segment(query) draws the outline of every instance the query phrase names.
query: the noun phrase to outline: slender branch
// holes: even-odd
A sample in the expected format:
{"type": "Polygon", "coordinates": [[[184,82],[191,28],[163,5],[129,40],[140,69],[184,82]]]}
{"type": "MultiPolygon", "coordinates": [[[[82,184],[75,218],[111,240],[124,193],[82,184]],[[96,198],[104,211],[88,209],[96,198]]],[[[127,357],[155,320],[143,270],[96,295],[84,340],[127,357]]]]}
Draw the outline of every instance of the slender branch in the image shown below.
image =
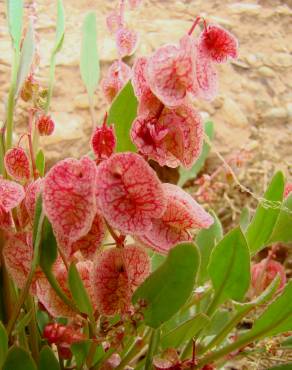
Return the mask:
{"type": "Polygon", "coordinates": [[[160,329],[153,329],[151,336],[147,353],[146,358],[145,366],[145,370],[152,370],[153,366],[153,358],[157,350],[159,344],[160,336],[160,329]]]}
{"type": "Polygon", "coordinates": [[[36,180],[38,176],[38,172],[37,171],[34,152],[32,140],[32,130],[34,115],[35,112],[34,109],[30,109],[29,112],[29,123],[28,138],[29,148],[31,160],[32,167],[34,179],[36,180]]]}
{"type": "Polygon", "coordinates": [[[27,300],[27,308],[32,311],[32,316],[31,320],[29,324],[29,337],[31,346],[31,350],[33,358],[38,362],[39,354],[39,341],[38,328],[36,318],[36,312],[35,303],[33,298],[30,294],[27,300]]]}

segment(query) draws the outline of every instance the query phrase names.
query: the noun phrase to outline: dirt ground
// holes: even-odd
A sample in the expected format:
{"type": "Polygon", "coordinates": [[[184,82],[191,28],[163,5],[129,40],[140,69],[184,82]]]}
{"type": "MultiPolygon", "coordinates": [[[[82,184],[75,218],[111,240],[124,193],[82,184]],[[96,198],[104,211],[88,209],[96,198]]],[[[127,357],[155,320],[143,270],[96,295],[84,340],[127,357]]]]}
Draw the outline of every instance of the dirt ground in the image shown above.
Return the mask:
{"type": "MultiPolygon", "coordinates": [[[[239,60],[220,67],[220,94],[212,103],[198,102],[197,105],[205,119],[210,118],[214,121],[216,134],[215,146],[226,159],[241,150],[248,151],[249,155],[240,172],[240,180],[254,192],[261,194],[272,174],[278,169],[283,170],[288,179],[292,179],[292,0],[267,0],[237,1],[231,0],[187,0],[183,1],[153,0],[144,0],[138,11],[127,12],[127,22],[140,33],[140,45],[135,55],[146,55],[162,44],[177,41],[189,28],[196,16],[200,14],[208,20],[221,24],[237,36],[240,46],[239,60]]],[[[117,57],[114,41],[105,26],[105,16],[116,4],[118,0],[63,0],[66,14],[66,32],[64,46],[57,58],[56,80],[51,109],[56,122],[56,134],[41,141],[50,163],[68,156],[79,157],[89,150],[88,140],[91,130],[87,99],[79,71],[79,61],[81,41],[81,25],[86,12],[92,10],[96,11],[99,37],[99,46],[102,74],[117,57]]],[[[35,0],[38,17],[36,21],[36,30],[40,39],[40,51],[41,61],[38,75],[45,88],[48,78],[49,56],[53,45],[56,14],[56,1],[35,0]]],[[[0,0],[0,121],[4,114],[10,76],[11,51],[5,16],[5,2],[0,0]]],[[[17,132],[24,132],[26,123],[26,105],[21,102],[16,112],[17,132]]],[[[99,90],[96,95],[96,112],[100,120],[108,106],[99,90]]],[[[229,208],[236,213],[241,206],[233,193],[229,208]]],[[[209,164],[210,170],[219,163],[213,151],[209,164]]],[[[262,369],[261,365],[248,365],[247,369],[262,369]]],[[[236,368],[244,369],[246,364],[236,368]]],[[[25,0],[27,5],[33,1],[25,0]]]]}

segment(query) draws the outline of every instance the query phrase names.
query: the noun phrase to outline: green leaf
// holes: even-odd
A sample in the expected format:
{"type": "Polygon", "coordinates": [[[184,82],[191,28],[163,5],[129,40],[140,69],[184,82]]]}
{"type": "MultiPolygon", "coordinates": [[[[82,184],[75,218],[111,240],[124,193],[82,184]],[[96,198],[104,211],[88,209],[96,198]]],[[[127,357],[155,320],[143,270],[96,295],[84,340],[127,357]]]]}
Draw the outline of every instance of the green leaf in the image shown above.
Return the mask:
{"type": "Polygon", "coordinates": [[[240,312],[244,312],[242,311],[248,312],[252,309],[256,307],[264,304],[269,303],[275,294],[280,284],[280,278],[278,274],[275,278],[265,290],[257,297],[253,300],[249,302],[245,303],[241,303],[235,302],[235,306],[239,313],[240,312]]]}
{"type": "Polygon", "coordinates": [[[36,167],[41,177],[43,177],[45,172],[45,157],[43,151],[40,149],[37,154],[36,157],[36,167]]]}
{"type": "Polygon", "coordinates": [[[211,319],[210,324],[211,325],[207,326],[205,331],[204,332],[204,336],[212,336],[216,335],[222,331],[222,330],[230,319],[231,317],[231,313],[229,310],[223,309],[218,309],[215,313],[211,319]]]}
{"type": "Polygon", "coordinates": [[[37,370],[36,366],[30,354],[22,348],[20,347],[14,346],[9,349],[5,362],[3,366],[3,370],[37,370]]]}
{"type": "Polygon", "coordinates": [[[210,322],[209,318],[203,313],[196,314],[192,319],[186,321],[181,324],[174,329],[162,336],[160,345],[164,348],[178,348],[188,341],[192,338],[196,336],[200,330],[210,322]]]}
{"type": "MultiPolygon", "coordinates": [[[[258,206],[255,214],[250,224],[247,229],[246,236],[249,247],[252,254],[256,253],[264,247],[267,243],[271,235],[273,230],[280,211],[280,207],[275,207],[265,206],[262,201],[258,206]]],[[[277,172],[274,176],[264,196],[267,201],[271,201],[281,203],[283,198],[284,184],[284,177],[282,172],[277,172]]]]}
{"type": "Polygon", "coordinates": [[[56,32],[54,48],[53,47],[52,55],[54,55],[58,52],[59,52],[62,46],[64,38],[65,28],[65,18],[64,9],[63,5],[62,0],[58,0],[57,11],[57,19],[56,32]]]}
{"type": "Polygon", "coordinates": [[[21,50],[20,61],[17,77],[15,96],[19,96],[18,95],[24,83],[30,72],[33,61],[35,51],[34,32],[32,22],[30,22],[29,27],[26,33],[21,50]]]}
{"type": "Polygon", "coordinates": [[[8,350],[8,337],[5,329],[2,323],[0,321],[0,369],[2,369],[2,366],[5,360],[8,350]]]}
{"type": "Polygon", "coordinates": [[[37,310],[36,318],[37,320],[38,327],[41,333],[43,333],[45,327],[50,321],[50,319],[48,315],[45,311],[37,310]]]}
{"type": "Polygon", "coordinates": [[[40,353],[39,359],[39,363],[38,370],[60,370],[60,366],[58,361],[51,348],[47,345],[43,347],[40,353]]]}
{"type": "Polygon", "coordinates": [[[117,152],[123,152],[128,151],[135,152],[136,149],[130,138],[130,130],[133,122],[137,114],[137,110],[138,102],[136,97],[132,86],[130,80],[115,98],[110,108],[109,112],[108,121],[107,119],[108,124],[114,124],[115,128],[115,132],[117,137],[117,152]]]}
{"type": "Polygon", "coordinates": [[[158,328],[164,322],[170,319],[185,303],[192,292],[196,279],[197,273],[199,268],[200,258],[198,250],[194,244],[190,243],[181,243],[171,249],[164,263],[145,280],[145,281],[135,292],[132,299],[134,304],[141,300],[146,301],[146,307],[143,311],[144,318],[147,325],[153,328],[158,328]]]}
{"type": "Polygon", "coordinates": [[[250,258],[248,246],[244,236],[240,228],[235,228],[227,234],[225,236],[217,245],[213,250],[208,268],[209,273],[215,292],[217,304],[221,303],[227,299],[233,299],[231,300],[241,301],[249,287],[250,283],[250,258]]]}
{"type": "Polygon", "coordinates": [[[42,269],[44,272],[49,271],[51,271],[51,269],[53,265],[57,258],[58,248],[56,239],[53,231],[52,226],[47,218],[48,217],[45,217],[43,225],[43,232],[41,249],[40,254],[40,265],[42,269]]]}
{"type": "Polygon", "coordinates": [[[95,91],[98,85],[100,73],[99,61],[97,45],[97,39],[96,18],[95,14],[92,12],[86,15],[83,25],[82,38],[81,56],[80,65],[81,76],[83,81],[85,85],[89,96],[92,99],[95,91]]]}
{"type": "Polygon", "coordinates": [[[276,298],[268,307],[261,316],[256,319],[253,328],[245,334],[242,338],[243,340],[249,339],[250,342],[261,339],[261,338],[273,336],[281,333],[291,331],[292,329],[292,280],[286,286],[283,291],[281,295],[276,298]]]}
{"type": "Polygon", "coordinates": [[[84,286],[82,279],[81,279],[78,271],[74,263],[73,262],[70,266],[69,270],[68,279],[69,287],[76,305],[81,312],[91,316],[93,315],[93,309],[87,292],[84,286]]]}
{"type": "Polygon", "coordinates": [[[269,240],[269,244],[277,242],[282,242],[287,243],[292,242],[292,194],[290,194],[284,201],[281,209],[276,223],[271,236],[269,240]]]}
{"type": "MultiPolygon", "coordinates": [[[[191,169],[186,169],[182,167],[179,168],[180,178],[178,184],[179,186],[183,186],[189,179],[194,179],[203,167],[206,160],[210,151],[210,145],[206,142],[204,140],[203,148],[201,153],[199,157],[191,169]]],[[[204,127],[205,134],[209,137],[210,140],[213,140],[214,136],[214,125],[212,121],[206,121],[204,127]]]]}
{"type": "MultiPolygon", "coordinates": [[[[75,358],[76,363],[77,367],[81,369],[87,358],[92,342],[91,340],[86,340],[78,342],[72,344],[71,347],[72,352],[75,358]]],[[[105,353],[101,345],[100,345],[98,346],[97,346],[93,360],[93,364],[91,365],[94,365],[101,360],[105,353]]]]}
{"type": "Polygon", "coordinates": [[[248,207],[244,207],[241,212],[240,217],[240,226],[243,231],[247,231],[246,230],[249,224],[250,220],[250,212],[248,207]]]}
{"type": "Polygon", "coordinates": [[[7,0],[7,6],[8,22],[9,30],[13,43],[15,50],[19,50],[20,48],[20,44],[22,32],[22,28],[23,8],[23,1],[21,0],[7,0]]]}
{"type": "Polygon", "coordinates": [[[201,261],[198,279],[198,284],[202,286],[204,282],[209,279],[208,270],[207,268],[209,261],[211,253],[215,245],[222,239],[223,235],[223,231],[221,223],[213,211],[211,213],[214,219],[214,223],[207,229],[200,230],[196,238],[195,242],[199,249],[201,257],[201,261]]]}

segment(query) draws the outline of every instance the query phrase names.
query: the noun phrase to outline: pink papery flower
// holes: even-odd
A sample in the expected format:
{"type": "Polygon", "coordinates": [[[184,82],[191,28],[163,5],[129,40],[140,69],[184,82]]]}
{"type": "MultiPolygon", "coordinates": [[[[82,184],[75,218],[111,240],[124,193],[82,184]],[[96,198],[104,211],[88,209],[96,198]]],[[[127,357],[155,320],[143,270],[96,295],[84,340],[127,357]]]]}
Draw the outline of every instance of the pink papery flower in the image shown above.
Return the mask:
{"type": "Polygon", "coordinates": [[[211,24],[211,25],[206,26],[200,35],[197,43],[196,44],[197,51],[196,68],[196,74],[199,90],[199,96],[207,100],[212,100],[217,95],[218,89],[218,79],[217,72],[213,63],[225,63],[230,58],[234,59],[237,58],[238,52],[238,46],[237,41],[233,35],[220,26],[211,24]]]}
{"type": "Polygon", "coordinates": [[[180,40],[179,46],[171,45],[164,46],[156,50],[152,56],[148,59],[147,66],[146,77],[151,90],[165,105],[173,107],[178,106],[184,102],[188,93],[195,94],[197,90],[196,83],[196,50],[195,45],[191,37],[187,35],[180,40]]]}
{"type": "Polygon", "coordinates": [[[142,0],[128,0],[128,2],[130,6],[131,9],[134,9],[138,7],[142,4],[142,0]]]}
{"type": "Polygon", "coordinates": [[[7,180],[0,178],[0,228],[5,229],[9,229],[13,225],[13,221],[10,212],[21,203],[25,196],[24,190],[22,186],[12,181],[7,180]]]}
{"type": "Polygon", "coordinates": [[[122,26],[123,22],[122,17],[119,12],[120,11],[114,10],[106,17],[106,24],[108,29],[110,33],[114,33],[118,31],[122,26]]]}
{"type": "Polygon", "coordinates": [[[162,185],[167,198],[167,206],[166,210],[160,219],[152,220],[152,228],[142,236],[139,236],[139,240],[156,251],[165,254],[175,245],[180,242],[192,240],[192,236],[189,232],[193,229],[209,228],[213,222],[213,218],[193,199],[191,195],[187,193],[177,186],[167,183],[162,185]]]}
{"type": "Polygon", "coordinates": [[[284,287],[286,283],[286,275],[284,266],[278,262],[270,258],[266,258],[258,263],[252,265],[251,272],[251,281],[252,289],[255,295],[261,294],[271,283],[278,274],[280,278],[280,284],[278,290],[281,291],[284,287]]]}
{"type": "Polygon", "coordinates": [[[27,186],[26,191],[25,199],[24,201],[26,209],[30,218],[33,219],[35,211],[35,207],[37,199],[42,189],[44,179],[40,178],[38,178],[38,179],[32,182],[27,186]]]}
{"type": "Polygon", "coordinates": [[[145,91],[150,89],[146,79],[146,68],[148,60],[146,57],[140,57],[135,60],[133,67],[133,70],[132,83],[134,90],[135,94],[139,99],[145,91]]]}
{"type": "Polygon", "coordinates": [[[93,151],[95,155],[98,160],[102,160],[107,158],[111,156],[114,152],[116,145],[116,137],[114,127],[114,125],[107,126],[106,119],[105,119],[101,127],[96,127],[92,135],[91,140],[91,146],[93,151]]]}
{"type": "Polygon", "coordinates": [[[96,164],[88,157],[84,157],[80,160],[72,159],[65,159],[54,166],[48,173],[44,181],[43,190],[43,204],[45,212],[54,229],[56,235],[60,235],[72,242],[76,241],[88,233],[91,227],[96,212],[95,191],[96,164]]]}
{"type": "Polygon", "coordinates": [[[131,245],[123,248],[112,248],[104,251],[98,255],[95,261],[94,266],[92,284],[94,289],[98,310],[101,314],[108,315],[113,315],[119,313],[126,313],[131,306],[131,298],[134,291],[145,279],[150,274],[150,260],[145,250],[135,245],[131,245]]]}
{"type": "Polygon", "coordinates": [[[100,214],[96,213],[96,214],[90,229],[89,232],[80,239],[72,243],[65,238],[61,235],[57,235],[58,244],[66,258],[71,259],[76,252],[80,251],[84,258],[88,259],[92,259],[104,240],[106,230],[105,225],[103,218],[100,214]]]}
{"type": "MultiPolygon", "coordinates": [[[[67,305],[62,301],[56,293],[51,286],[49,282],[44,275],[37,279],[36,286],[36,293],[38,298],[40,302],[48,312],[51,316],[56,317],[69,317],[67,318],[75,317],[76,313],[67,305]]],[[[94,304],[93,293],[91,282],[91,277],[93,265],[92,261],[87,260],[87,261],[78,262],[76,265],[79,274],[90,298],[92,303],[94,304]]],[[[68,298],[72,299],[70,291],[68,285],[68,272],[64,264],[59,258],[55,263],[53,267],[53,272],[56,279],[63,291],[68,297],[68,298]]],[[[95,304],[93,308],[96,308],[95,304]]]]}
{"type": "Polygon", "coordinates": [[[30,164],[29,159],[26,153],[22,148],[18,147],[10,149],[6,152],[4,159],[4,162],[6,170],[10,177],[14,178],[16,180],[21,181],[26,180],[30,178],[30,164]]]}
{"type": "Polygon", "coordinates": [[[102,90],[108,102],[111,102],[118,93],[125,85],[131,77],[131,73],[132,73],[131,69],[128,65],[121,61],[115,61],[110,67],[105,78],[103,78],[101,82],[102,90]]]}
{"type": "Polygon", "coordinates": [[[203,127],[202,120],[198,112],[190,106],[183,105],[174,109],[164,108],[158,118],[144,115],[137,117],[132,126],[131,133],[131,138],[134,143],[142,154],[156,161],[162,166],[166,165],[170,167],[176,167],[181,165],[189,169],[198,158],[202,150],[203,138],[203,127]]]}
{"type": "Polygon", "coordinates": [[[116,43],[118,51],[119,54],[121,58],[132,55],[136,49],[137,48],[138,40],[138,35],[136,31],[128,29],[129,28],[120,28],[116,33],[116,43]]]}
{"type": "MultiPolygon", "coordinates": [[[[32,237],[31,233],[21,232],[9,235],[3,249],[3,255],[6,267],[9,273],[13,279],[18,288],[22,289],[24,286],[31,268],[33,253],[32,237]]],[[[31,292],[35,294],[35,279],[42,273],[38,269],[34,278],[33,282],[31,286],[31,292]]]]}
{"type": "Polygon", "coordinates": [[[124,233],[141,234],[151,228],[151,219],[160,218],[165,209],[166,201],[162,186],[155,172],[139,154],[127,153],[118,153],[113,155],[98,166],[96,180],[97,201],[102,213],[110,224],[124,233]]]}
{"type": "Polygon", "coordinates": [[[206,52],[211,60],[216,63],[225,63],[229,59],[236,59],[238,56],[238,42],[236,38],[229,32],[223,28],[218,25],[214,24],[210,24],[205,27],[199,38],[199,44],[202,49],[206,52]]]}

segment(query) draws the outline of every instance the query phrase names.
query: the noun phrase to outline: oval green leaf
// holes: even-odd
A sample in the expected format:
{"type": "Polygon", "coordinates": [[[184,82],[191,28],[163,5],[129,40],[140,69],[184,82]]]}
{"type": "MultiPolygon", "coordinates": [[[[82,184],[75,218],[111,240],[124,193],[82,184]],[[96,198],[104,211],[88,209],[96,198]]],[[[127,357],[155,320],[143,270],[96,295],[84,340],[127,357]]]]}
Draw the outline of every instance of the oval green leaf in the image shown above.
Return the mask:
{"type": "Polygon", "coordinates": [[[54,353],[50,347],[46,345],[46,346],[43,347],[40,353],[39,360],[38,370],[60,370],[60,366],[58,361],[54,353]]]}
{"type": "Polygon", "coordinates": [[[284,177],[282,172],[277,172],[274,176],[265,194],[264,195],[264,199],[268,201],[266,205],[261,202],[258,206],[255,214],[252,220],[247,229],[246,236],[249,248],[252,254],[256,253],[265,247],[271,235],[278,217],[280,210],[280,205],[282,201],[283,197],[284,187],[284,177]],[[278,203],[278,207],[269,206],[269,201],[278,203]]]}
{"type": "Polygon", "coordinates": [[[36,157],[36,167],[41,177],[43,177],[45,172],[45,157],[43,151],[40,149],[37,154],[36,157]]]}
{"type": "Polygon", "coordinates": [[[73,299],[74,300],[76,305],[81,312],[91,316],[93,315],[93,309],[87,292],[81,279],[77,269],[74,263],[73,262],[70,266],[69,270],[68,279],[69,286],[73,299]]]}
{"type": "Polygon", "coordinates": [[[86,88],[91,100],[98,85],[100,72],[98,52],[97,45],[97,39],[96,18],[95,14],[92,12],[86,15],[83,25],[82,36],[81,58],[80,63],[81,76],[86,88]]]}
{"type": "Polygon", "coordinates": [[[200,256],[197,247],[191,243],[182,243],[171,249],[164,263],[146,279],[144,283],[137,289],[133,296],[132,300],[134,304],[141,300],[146,301],[146,307],[143,311],[145,323],[152,328],[158,328],[164,322],[168,320],[182,307],[189,297],[193,290],[200,262],[200,256]]]}
{"type": "Polygon", "coordinates": [[[221,223],[213,211],[211,213],[215,222],[207,229],[200,230],[196,238],[195,242],[199,249],[201,257],[201,261],[199,273],[198,278],[198,284],[203,285],[209,278],[208,269],[207,269],[211,253],[216,244],[222,239],[223,235],[223,231],[221,223]]]}
{"type": "Polygon", "coordinates": [[[54,55],[58,52],[59,52],[62,46],[64,38],[65,30],[65,18],[64,9],[63,5],[62,0],[58,0],[57,11],[57,19],[56,32],[54,48],[53,47],[52,55],[54,55]]]}
{"type": "Polygon", "coordinates": [[[249,287],[250,283],[250,260],[249,249],[245,238],[240,228],[235,228],[227,234],[225,236],[217,245],[213,250],[208,268],[208,270],[215,292],[217,304],[221,303],[227,299],[230,299],[240,301],[244,298],[245,294],[249,287]]]}
{"type": "Polygon", "coordinates": [[[7,2],[7,6],[8,22],[9,30],[13,43],[15,50],[19,50],[20,48],[20,44],[22,32],[22,28],[23,8],[23,0],[8,0],[7,2]]]}
{"type": "Polygon", "coordinates": [[[210,320],[205,314],[199,313],[192,318],[184,322],[178,326],[161,337],[161,344],[162,348],[178,348],[188,341],[192,338],[196,336],[202,328],[209,324],[210,320]]]}
{"type": "Polygon", "coordinates": [[[14,346],[9,349],[5,362],[3,366],[3,370],[37,370],[36,364],[34,362],[30,354],[22,348],[20,347],[14,346]]]}
{"type": "Polygon", "coordinates": [[[292,194],[290,194],[284,201],[281,209],[276,223],[271,236],[269,240],[269,244],[277,242],[281,242],[288,243],[292,242],[292,194]]]}
{"type": "Polygon", "coordinates": [[[24,83],[30,72],[33,61],[35,51],[34,36],[34,32],[32,24],[30,21],[29,26],[24,39],[21,51],[19,68],[18,70],[16,86],[15,95],[17,97],[24,83]]]}
{"type": "Polygon", "coordinates": [[[114,124],[116,136],[117,136],[117,152],[123,152],[128,151],[135,152],[136,149],[130,138],[130,130],[133,122],[137,114],[137,110],[138,102],[133,89],[131,82],[129,81],[115,98],[110,108],[109,112],[108,121],[107,119],[108,124],[114,124]]]}
{"type": "Polygon", "coordinates": [[[42,241],[40,253],[40,265],[43,271],[46,272],[51,271],[52,266],[55,261],[56,261],[57,257],[58,250],[57,243],[52,227],[47,217],[45,217],[43,224],[43,228],[42,241]]]}

